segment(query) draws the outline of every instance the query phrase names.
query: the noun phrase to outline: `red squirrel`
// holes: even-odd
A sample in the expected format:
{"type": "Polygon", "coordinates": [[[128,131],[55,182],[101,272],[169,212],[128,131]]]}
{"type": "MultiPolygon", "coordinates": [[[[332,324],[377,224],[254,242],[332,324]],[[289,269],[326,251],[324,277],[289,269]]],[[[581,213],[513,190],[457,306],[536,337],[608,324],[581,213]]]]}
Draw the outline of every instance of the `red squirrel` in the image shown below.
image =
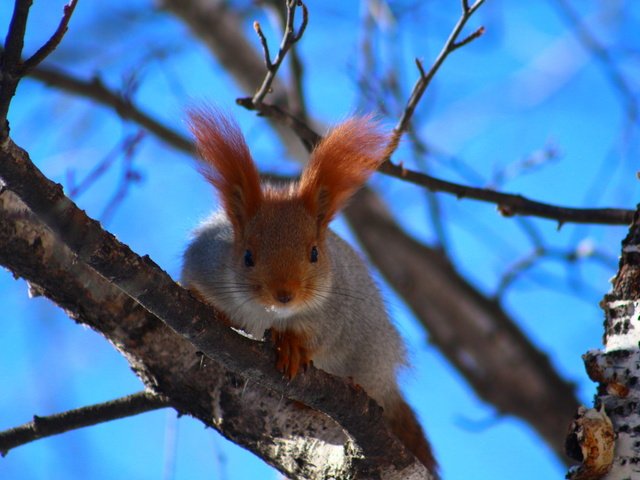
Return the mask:
{"type": "Polygon", "coordinates": [[[396,380],[398,368],[405,364],[405,349],[401,338],[389,319],[379,292],[364,263],[355,251],[328,227],[332,219],[382,162],[388,138],[370,118],[352,118],[332,129],[313,151],[299,181],[280,186],[263,184],[240,129],[232,119],[212,109],[190,111],[189,124],[196,139],[198,152],[206,164],[203,174],[218,192],[223,208],[198,226],[184,256],[182,282],[200,298],[215,306],[227,316],[230,325],[240,328],[260,340],[269,329],[276,348],[276,367],[290,379],[311,364],[332,374],[352,379],[383,407],[385,420],[392,431],[417,458],[435,475],[437,466],[429,445],[413,412],[401,395],[396,380]]]}

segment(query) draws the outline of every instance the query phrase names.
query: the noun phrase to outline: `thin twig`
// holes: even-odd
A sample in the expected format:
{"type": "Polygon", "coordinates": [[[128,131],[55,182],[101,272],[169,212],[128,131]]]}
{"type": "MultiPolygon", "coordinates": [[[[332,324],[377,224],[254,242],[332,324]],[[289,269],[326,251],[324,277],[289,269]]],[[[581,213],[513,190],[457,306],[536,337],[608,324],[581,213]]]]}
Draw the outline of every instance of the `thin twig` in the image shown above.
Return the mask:
{"type": "Polygon", "coordinates": [[[634,210],[608,208],[598,209],[564,207],[531,200],[521,195],[498,192],[490,189],[468,186],[442,180],[423,173],[413,171],[387,161],[380,167],[379,172],[428,188],[433,191],[445,192],[455,195],[459,198],[467,198],[496,204],[500,213],[505,216],[524,215],[529,215],[557,221],[560,227],[565,223],[581,223],[619,225],[629,225],[633,217],[634,210]]]}
{"type": "Polygon", "coordinates": [[[481,27],[462,41],[457,42],[457,39],[467,22],[482,4],[485,0],[477,0],[473,5],[469,6],[467,1],[463,1],[463,10],[462,14],[429,71],[425,73],[420,62],[416,60],[420,76],[413,88],[403,113],[393,132],[388,148],[387,154],[390,158],[397,148],[402,136],[407,129],[408,125],[419,102],[434,76],[448,56],[452,52],[482,35],[485,30],[481,27]]]}
{"type": "Polygon", "coordinates": [[[24,43],[24,39],[29,10],[32,4],[32,0],[16,0],[13,14],[4,46],[0,52],[0,141],[4,141],[9,136],[9,126],[7,118],[10,103],[17,89],[18,84],[28,70],[43,60],[57,47],[65,33],[70,19],[76,4],[78,0],[73,0],[64,7],[63,17],[58,28],[51,38],[28,60],[24,63],[20,62],[24,43]]]}
{"type": "MultiPolygon", "coordinates": [[[[303,80],[303,66],[294,44],[287,53],[289,61],[289,74],[290,80],[289,85],[288,100],[287,104],[293,114],[305,121],[308,119],[305,98],[303,80]]],[[[281,8],[282,0],[269,0],[265,2],[265,7],[273,10],[279,28],[285,28],[287,17],[287,11],[281,8]]]]}
{"type": "Polygon", "coordinates": [[[579,16],[573,8],[570,3],[565,0],[556,0],[552,3],[557,7],[564,19],[574,30],[578,39],[583,46],[601,66],[604,72],[618,92],[626,104],[626,108],[627,114],[631,122],[636,123],[640,114],[640,110],[636,96],[629,82],[626,78],[622,70],[616,64],[616,60],[612,55],[581,20],[579,16]]]}
{"type": "Polygon", "coordinates": [[[251,99],[251,103],[255,105],[261,104],[266,96],[271,91],[271,86],[279,68],[292,45],[299,41],[304,33],[308,22],[308,11],[306,5],[300,0],[286,0],[286,19],[283,37],[276,57],[272,62],[267,41],[261,29],[259,22],[254,22],[254,28],[259,38],[262,45],[267,72],[261,85],[251,99]],[[302,7],[302,20],[297,32],[294,26],[296,9],[302,7]]]}
{"type": "Polygon", "coordinates": [[[73,180],[74,176],[72,171],[69,172],[69,180],[65,188],[68,189],[68,195],[70,199],[75,199],[86,191],[106,173],[118,158],[118,156],[124,152],[125,156],[129,154],[131,147],[137,145],[142,138],[141,131],[127,136],[118,142],[115,147],[110,150],[104,157],[81,181],[76,184],[73,180]]]}
{"type": "Polygon", "coordinates": [[[254,21],[253,26],[254,30],[259,37],[264,54],[264,59],[266,68],[270,71],[274,67],[271,61],[270,50],[269,52],[268,42],[264,34],[258,21],[254,21]]]}
{"type": "Polygon", "coordinates": [[[104,225],[108,224],[115,212],[127,195],[132,183],[140,181],[141,177],[139,173],[133,168],[133,161],[135,157],[135,153],[145,135],[144,131],[140,129],[134,136],[127,139],[123,144],[123,170],[120,182],[116,191],[104,209],[100,217],[100,221],[104,225]]]}
{"type": "Polygon", "coordinates": [[[0,52],[0,141],[3,141],[9,135],[9,128],[7,118],[10,103],[15,93],[21,77],[19,73],[20,60],[24,44],[24,39],[29,11],[32,4],[32,0],[17,0],[14,9],[3,49],[0,52]]]}
{"type": "Polygon", "coordinates": [[[84,407],[53,415],[44,417],[34,415],[33,421],[0,433],[0,455],[4,457],[11,449],[38,439],[89,426],[131,416],[150,411],[170,406],[169,401],[165,398],[148,391],[138,392],[138,393],[107,402],[84,407]]]}
{"type": "Polygon", "coordinates": [[[479,28],[462,40],[453,44],[452,47],[451,51],[453,51],[467,44],[476,39],[485,33],[485,30],[483,26],[479,27],[479,28]]]}
{"type": "Polygon", "coordinates": [[[67,31],[69,22],[77,4],[77,0],[71,0],[64,8],[63,15],[58,27],[50,39],[28,59],[23,63],[20,72],[23,76],[30,70],[39,64],[51,53],[52,53],[59,44],[67,31]]]}
{"type": "Polygon", "coordinates": [[[14,71],[19,64],[24,44],[24,39],[29,11],[33,0],[18,0],[15,4],[14,10],[5,41],[4,50],[2,57],[2,68],[3,72],[14,71]]]}
{"type": "Polygon", "coordinates": [[[79,79],[60,70],[42,66],[38,66],[29,73],[29,77],[68,92],[91,99],[100,104],[110,107],[123,119],[133,121],[155,135],[160,139],[177,150],[189,153],[194,152],[193,143],[189,138],[165,125],[139,109],[133,102],[127,99],[121,94],[106,87],[100,78],[94,78],[90,80],[79,79]]]}

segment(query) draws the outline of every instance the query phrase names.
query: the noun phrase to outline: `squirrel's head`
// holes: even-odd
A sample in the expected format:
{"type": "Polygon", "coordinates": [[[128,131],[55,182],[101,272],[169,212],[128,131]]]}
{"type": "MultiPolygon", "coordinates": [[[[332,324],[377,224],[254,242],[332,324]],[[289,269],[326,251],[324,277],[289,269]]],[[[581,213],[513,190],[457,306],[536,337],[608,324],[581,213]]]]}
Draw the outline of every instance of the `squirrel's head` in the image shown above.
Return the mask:
{"type": "Polygon", "coordinates": [[[313,151],[308,164],[299,181],[280,187],[261,185],[259,175],[243,136],[234,121],[213,110],[197,110],[190,112],[190,126],[196,138],[198,151],[206,164],[203,174],[218,191],[222,205],[233,227],[235,248],[233,261],[236,277],[245,290],[247,297],[280,317],[286,317],[319,304],[329,295],[331,284],[331,260],[325,241],[328,225],[338,212],[383,161],[388,138],[370,118],[352,118],[332,129],[313,151]]]}

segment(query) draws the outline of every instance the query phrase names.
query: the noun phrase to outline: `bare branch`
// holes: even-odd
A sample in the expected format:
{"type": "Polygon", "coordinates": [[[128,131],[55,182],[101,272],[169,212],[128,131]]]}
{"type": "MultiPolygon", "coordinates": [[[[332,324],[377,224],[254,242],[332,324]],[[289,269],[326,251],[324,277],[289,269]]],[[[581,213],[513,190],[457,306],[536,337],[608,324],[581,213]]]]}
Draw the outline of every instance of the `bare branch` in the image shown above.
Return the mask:
{"type": "Polygon", "coordinates": [[[5,74],[9,72],[13,73],[17,72],[21,57],[24,44],[24,39],[29,11],[33,0],[16,0],[13,15],[9,27],[4,47],[4,51],[2,55],[2,69],[5,74]]]}
{"type": "Polygon", "coordinates": [[[67,26],[76,4],[78,0],[71,0],[70,4],[65,6],[62,20],[56,32],[36,53],[33,57],[23,64],[21,58],[28,15],[33,0],[16,0],[13,15],[9,28],[4,47],[0,53],[0,141],[4,141],[9,134],[9,125],[7,119],[10,104],[19,83],[26,71],[47,57],[57,46],[66,32],[67,26]]]}
{"type": "Polygon", "coordinates": [[[462,40],[454,43],[452,46],[452,51],[464,46],[472,41],[476,39],[485,33],[485,28],[482,26],[475,31],[466,37],[462,40]]]}
{"type": "Polygon", "coordinates": [[[260,40],[263,49],[264,55],[264,59],[267,70],[270,70],[274,67],[271,61],[270,50],[269,52],[268,42],[264,34],[258,21],[254,21],[253,26],[254,30],[258,36],[260,40]]]}
{"type": "Polygon", "coordinates": [[[95,101],[100,104],[110,107],[123,119],[134,121],[166,143],[176,149],[189,153],[193,152],[193,145],[190,139],[152,117],[143,111],[131,101],[119,93],[111,90],[98,78],[87,80],[78,79],[58,69],[42,66],[38,66],[29,73],[29,77],[60,89],[95,101]]]}
{"type": "Polygon", "coordinates": [[[21,77],[19,72],[21,56],[24,44],[24,38],[29,11],[32,4],[32,0],[16,0],[13,14],[3,49],[0,54],[0,141],[3,141],[9,134],[9,128],[7,117],[9,106],[14,95],[21,77]]]}
{"type": "Polygon", "coordinates": [[[463,185],[443,180],[418,172],[413,171],[387,161],[378,170],[383,173],[427,188],[431,190],[453,194],[459,198],[467,198],[496,204],[500,213],[505,216],[528,215],[557,221],[560,227],[565,223],[580,223],[618,225],[629,225],[633,216],[633,211],[625,209],[605,208],[600,209],[590,208],[575,208],[559,206],[531,200],[521,195],[498,192],[494,190],[463,185]]]}
{"type": "Polygon", "coordinates": [[[84,407],[45,417],[34,415],[33,421],[0,433],[0,455],[5,456],[11,449],[39,439],[81,428],[135,415],[146,412],[170,406],[168,399],[148,391],[138,393],[107,402],[84,407]]]}
{"type": "Polygon", "coordinates": [[[300,40],[306,28],[308,21],[308,11],[306,5],[300,0],[286,0],[286,20],[283,37],[276,58],[272,61],[270,57],[267,41],[258,22],[254,22],[254,28],[260,39],[263,49],[266,68],[268,69],[262,84],[252,97],[251,102],[255,105],[259,105],[270,91],[272,83],[288,51],[294,44],[300,40]],[[302,19],[301,24],[296,32],[294,28],[296,8],[302,7],[302,19]]]}
{"type": "Polygon", "coordinates": [[[484,32],[483,28],[478,29],[472,34],[460,42],[456,43],[457,39],[467,22],[482,4],[484,0],[477,0],[470,8],[467,1],[463,1],[463,10],[462,14],[429,71],[425,73],[421,64],[417,62],[418,68],[420,72],[420,77],[414,86],[406,105],[405,109],[399,121],[394,129],[393,134],[388,147],[388,157],[391,157],[399,145],[400,139],[406,130],[417,106],[424,93],[435,75],[442,65],[450,53],[477,38],[484,32]]]}
{"type": "MultiPolygon", "coordinates": [[[[288,108],[291,113],[306,122],[308,121],[303,82],[303,67],[302,62],[297,52],[296,45],[292,45],[288,53],[290,79],[288,92],[288,108]]],[[[267,0],[264,7],[273,10],[276,18],[278,19],[280,28],[285,29],[287,18],[287,11],[281,8],[282,4],[282,0],[267,0]]]]}
{"type": "MultiPolygon", "coordinates": [[[[410,170],[387,161],[380,169],[380,172],[427,188],[432,191],[454,194],[459,198],[466,198],[495,203],[503,215],[530,215],[554,220],[560,223],[583,223],[625,225],[629,223],[633,212],[629,210],[608,208],[604,209],[579,209],[552,205],[528,199],[520,195],[501,193],[494,190],[469,186],[443,180],[418,172],[410,170]]],[[[173,147],[185,152],[193,152],[193,145],[191,140],[154,119],[118,94],[110,90],[98,79],[91,81],[80,80],[54,69],[38,67],[31,72],[30,76],[46,83],[97,101],[114,109],[122,118],[134,121],[148,130],[173,147]]],[[[322,138],[304,123],[277,106],[264,103],[254,105],[251,97],[237,99],[238,104],[248,109],[255,110],[291,128],[303,142],[309,151],[322,138]]]]}
{"type": "Polygon", "coordinates": [[[22,64],[21,71],[21,75],[25,75],[30,70],[39,64],[50,54],[56,49],[67,31],[69,22],[77,4],[77,0],[71,0],[64,8],[62,18],[58,27],[50,39],[28,59],[22,64]]]}
{"type": "MultiPolygon", "coordinates": [[[[418,185],[425,187],[432,191],[452,194],[459,198],[467,198],[496,204],[500,213],[505,216],[526,215],[539,217],[557,221],[560,227],[565,223],[578,223],[620,225],[629,225],[634,211],[624,209],[606,208],[601,209],[593,208],[575,208],[559,206],[531,200],[521,195],[498,192],[494,190],[464,185],[444,180],[422,173],[407,169],[402,166],[387,161],[380,166],[379,171],[384,174],[418,185]]],[[[238,104],[246,108],[259,111],[261,115],[269,116],[291,127],[307,147],[310,151],[320,141],[321,137],[302,122],[275,106],[263,103],[257,106],[253,105],[250,98],[236,100],[238,104]]]]}

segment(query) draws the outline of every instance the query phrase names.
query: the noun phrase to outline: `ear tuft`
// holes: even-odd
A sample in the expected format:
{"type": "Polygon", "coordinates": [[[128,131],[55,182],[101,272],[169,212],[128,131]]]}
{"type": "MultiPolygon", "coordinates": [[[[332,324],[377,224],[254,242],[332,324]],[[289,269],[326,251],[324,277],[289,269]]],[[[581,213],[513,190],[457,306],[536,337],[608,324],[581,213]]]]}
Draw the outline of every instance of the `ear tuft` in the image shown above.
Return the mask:
{"type": "Polygon", "coordinates": [[[320,228],[325,228],[328,224],[349,199],[381,164],[385,158],[386,147],[390,136],[382,132],[377,123],[368,116],[348,120],[332,129],[313,151],[308,165],[302,175],[299,186],[299,194],[309,212],[317,218],[320,228]]]}
{"type": "Polygon", "coordinates": [[[195,136],[197,149],[205,164],[201,170],[204,177],[218,190],[223,207],[234,227],[235,233],[240,233],[248,221],[257,211],[262,200],[262,194],[259,175],[241,131],[235,121],[212,107],[192,109],[188,112],[188,121],[190,129],[195,136]]]}

